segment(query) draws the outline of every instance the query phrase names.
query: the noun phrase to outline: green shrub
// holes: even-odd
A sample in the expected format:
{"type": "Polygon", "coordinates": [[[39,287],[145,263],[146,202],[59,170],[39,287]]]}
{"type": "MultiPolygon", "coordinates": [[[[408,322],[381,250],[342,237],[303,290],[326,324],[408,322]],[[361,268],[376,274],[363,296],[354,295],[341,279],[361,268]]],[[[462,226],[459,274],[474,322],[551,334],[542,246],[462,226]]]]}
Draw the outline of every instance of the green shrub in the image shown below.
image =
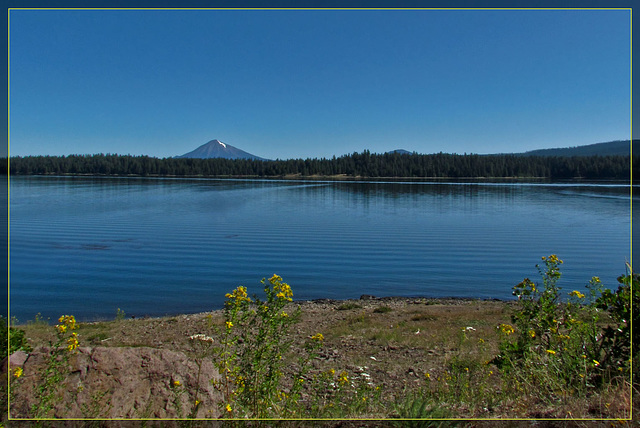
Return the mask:
{"type": "Polygon", "coordinates": [[[28,345],[24,330],[9,326],[5,317],[0,316],[0,324],[2,328],[2,333],[0,333],[0,359],[15,352],[21,350],[28,352],[31,351],[31,347],[28,345]]]}
{"type": "Polygon", "coordinates": [[[358,304],[351,302],[347,302],[349,303],[344,303],[337,307],[336,309],[339,310],[345,310],[358,309],[362,308],[362,306],[358,304]]]}
{"type": "Polygon", "coordinates": [[[555,255],[543,257],[544,267],[537,265],[543,284],[536,284],[527,278],[514,287],[514,293],[518,298],[517,308],[511,319],[514,325],[502,324],[497,327],[501,336],[500,353],[492,362],[507,372],[517,373],[520,382],[564,388],[568,386],[577,391],[584,391],[610,381],[614,377],[629,371],[630,345],[631,282],[637,282],[638,275],[623,276],[618,279],[621,285],[616,292],[604,289],[599,277],[593,277],[587,286],[589,297],[574,289],[563,302],[560,298],[560,288],[557,283],[561,276],[559,267],[563,262],[555,255]]]}
{"type": "Polygon", "coordinates": [[[319,333],[307,338],[304,348],[307,353],[298,359],[296,375],[292,378],[292,384],[286,388],[282,381],[285,358],[293,339],[287,335],[291,326],[299,320],[300,308],[289,314],[283,309],[292,299],[293,293],[290,286],[279,276],[274,274],[269,280],[262,279],[267,300],[263,301],[254,295],[253,299],[249,298],[245,287],[237,287],[232,293],[226,294],[227,301],[224,308],[225,322],[220,333],[220,345],[214,349],[216,356],[214,361],[222,377],[221,381],[213,383],[223,394],[225,399],[221,406],[224,415],[235,418],[239,417],[262,418],[290,416],[294,414],[309,365],[309,360],[316,356],[324,338],[319,333]]]}

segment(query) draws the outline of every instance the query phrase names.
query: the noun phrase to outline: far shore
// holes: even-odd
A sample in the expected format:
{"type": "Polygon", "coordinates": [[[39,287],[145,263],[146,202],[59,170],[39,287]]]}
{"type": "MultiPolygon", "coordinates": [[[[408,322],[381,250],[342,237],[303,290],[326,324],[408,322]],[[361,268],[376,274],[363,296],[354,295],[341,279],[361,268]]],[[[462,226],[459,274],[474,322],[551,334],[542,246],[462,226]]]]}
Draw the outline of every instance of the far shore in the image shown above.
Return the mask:
{"type": "Polygon", "coordinates": [[[170,175],[148,174],[98,174],[68,173],[66,174],[10,174],[11,177],[44,176],[42,177],[111,177],[118,178],[122,177],[137,178],[160,178],[183,179],[208,179],[251,180],[286,180],[317,181],[409,181],[413,182],[434,181],[494,181],[527,182],[533,181],[542,182],[589,182],[618,183],[629,184],[630,180],[610,179],[590,179],[582,177],[576,177],[561,179],[555,179],[544,177],[520,177],[516,176],[504,177],[479,176],[475,177],[432,176],[434,177],[394,176],[352,176],[344,174],[330,175],[309,175],[293,174],[273,176],[243,175],[170,175]]]}

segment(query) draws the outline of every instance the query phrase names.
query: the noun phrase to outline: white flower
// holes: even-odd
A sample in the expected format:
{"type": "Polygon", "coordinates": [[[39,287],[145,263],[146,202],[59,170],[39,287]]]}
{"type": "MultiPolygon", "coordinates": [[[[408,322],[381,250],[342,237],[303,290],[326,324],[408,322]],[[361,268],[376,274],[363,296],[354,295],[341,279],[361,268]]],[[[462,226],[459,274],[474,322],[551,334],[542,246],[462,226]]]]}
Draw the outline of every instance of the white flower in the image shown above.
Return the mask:
{"type": "Polygon", "coordinates": [[[203,334],[196,334],[189,337],[192,340],[199,340],[205,342],[213,343],[214,341],[214,339],[210,337],[203,334]]]}

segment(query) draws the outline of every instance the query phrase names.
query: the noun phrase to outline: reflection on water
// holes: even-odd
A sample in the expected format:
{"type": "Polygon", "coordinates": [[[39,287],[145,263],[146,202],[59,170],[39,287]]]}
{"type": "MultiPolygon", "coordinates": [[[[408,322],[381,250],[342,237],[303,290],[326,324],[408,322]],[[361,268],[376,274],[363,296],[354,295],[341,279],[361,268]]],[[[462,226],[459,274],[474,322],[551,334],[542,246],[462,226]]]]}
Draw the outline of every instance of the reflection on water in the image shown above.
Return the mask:
{"type": "Polygon", "coordinates": [[[535,265],[542,255],[556,253],[564,260],[562,285],[567,289],[582,289],[592,275],[600,276],[607,286],[614,287],[630,251],[629,216],[629,185],[619,184],[602,185],[561,183],[411,182],[318,182],[306,181],[45,177],[11,177],[11,312],[22,320],[31,319],[38,312],[53,319],[63,313],[73,313],[82,318],[113,317],[118,307],[133,315],[193,312],[221,307],[224,294],[241,283],[258,292],[259,279],[277,272],[294,286],[295,299],[356,298],[363,294],[511,298],[511,287],[525,277],[536,278],[535,265]]]}

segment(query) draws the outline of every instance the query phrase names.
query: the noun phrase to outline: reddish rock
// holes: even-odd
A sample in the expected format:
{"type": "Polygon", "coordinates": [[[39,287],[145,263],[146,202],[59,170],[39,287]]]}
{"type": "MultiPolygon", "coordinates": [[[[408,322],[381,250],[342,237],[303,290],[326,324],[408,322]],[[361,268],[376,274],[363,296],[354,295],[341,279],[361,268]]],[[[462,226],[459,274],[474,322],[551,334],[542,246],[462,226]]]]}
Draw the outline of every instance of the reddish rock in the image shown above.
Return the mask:
{"type": "MultiPolygon", "coordinates": [[[[219,374],[210,360],[203,360],[199,371],[196,361],[181,352],[143,347],[135,348],[107,348],[103,347],[89,348],[83,347],[69,359],[70,368],[55,397],[54,410],[48,417],[81,418],[176,418],[189,416],[196,400],[200,401],[197,418],[217,418],[220,414],[218,403],[222,400],[221,394],[213,388],[210,379],[219,379],[219,374]],[[177,381],[179,386],[173,385],[177,381]]],[[[13,382],[11,408],[11,417],[33,417],[31,407],[38,404],[35,392],[40,380],[40,374],[48,359],[49,348],[39,347],[27,356],[15,356],[16,365],[22,364],[24,375],[13,382]]],[[[10,365],[14,366],[13,354],[10,365]]]]}

